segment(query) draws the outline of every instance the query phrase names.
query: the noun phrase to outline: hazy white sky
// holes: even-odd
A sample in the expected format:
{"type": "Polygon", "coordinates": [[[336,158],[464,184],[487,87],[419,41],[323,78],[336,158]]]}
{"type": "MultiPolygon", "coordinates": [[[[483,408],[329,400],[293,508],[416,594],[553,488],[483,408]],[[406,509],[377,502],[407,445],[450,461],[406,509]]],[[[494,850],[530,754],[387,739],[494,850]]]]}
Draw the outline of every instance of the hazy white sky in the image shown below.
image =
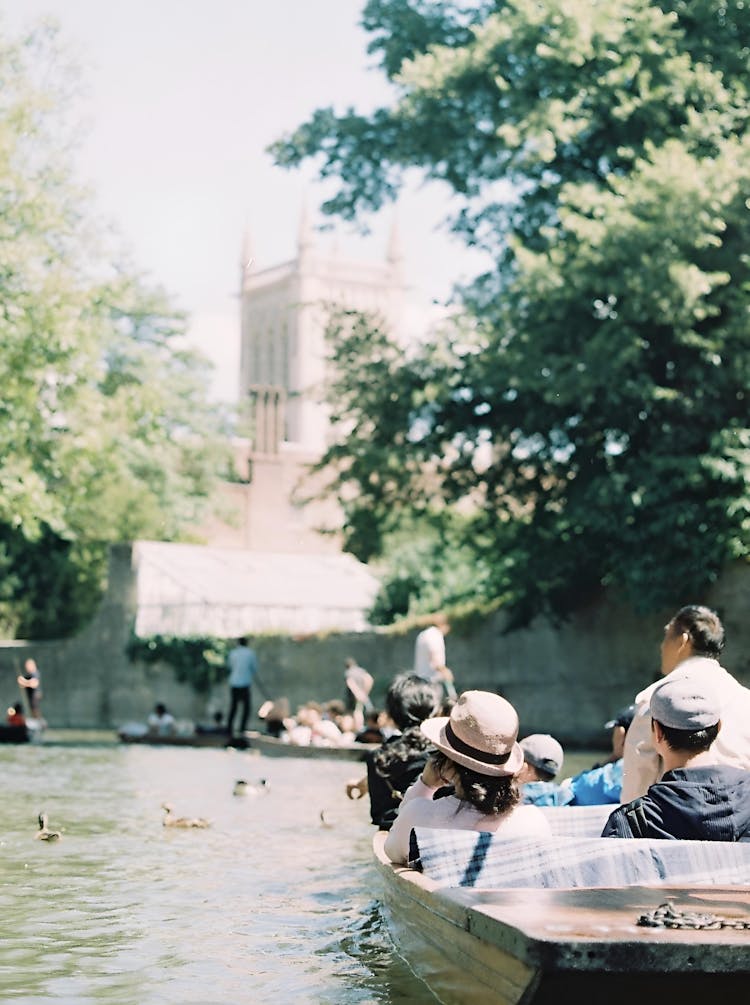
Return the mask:
{"type": "MultiPolygon", "coordinates": [[[[135,263],[168,289],[191,315],[190,338],[216,363],[213,392],[225,400],[235,399],[239,352],[238,287],[240,247],[248,225],[259,269],[293,257],[301,204],[305,198],[314,212],[323,194],[310,169],[292,173],[275,168],[265,150],[269,143],[304,120],[316,106],[370,108],[387,97],[386,86],[365,51],[367,38],[358,25],[363,0],[31,0],[0,0],[4,24],[13,32],[45,15],[54,16],[83,69],[87,93],[81,109],[91,125],[80,155],[81,176],[94,186],[101,215],[113,222],[131,248],[135,263]]],[[[417,302],[441,297],[474,264],[459,244],[437,228],[448,207],[445,193],[434,188],[410,193],[399,204],[399,220],[407,276],[417,302]]],[[[389,209],[372,222],[373,235],[364,242],[339,229],[341,248],[367,259],[384,255],[392,213],[389,209]]]]}

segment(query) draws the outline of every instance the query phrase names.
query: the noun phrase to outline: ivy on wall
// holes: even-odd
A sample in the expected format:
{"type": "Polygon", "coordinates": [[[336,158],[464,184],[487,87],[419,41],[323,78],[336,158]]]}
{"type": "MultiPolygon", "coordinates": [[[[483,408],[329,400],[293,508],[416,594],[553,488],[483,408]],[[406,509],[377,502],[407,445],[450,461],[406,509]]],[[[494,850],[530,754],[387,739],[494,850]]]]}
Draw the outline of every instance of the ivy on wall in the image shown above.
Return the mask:
{"type": "Polygon", "coordinates": [[[235,643],[235,639],[223,639],[212,637],[181,637],[158,635],[141,638],[132,633],[126,647],[126,655],[131,662],[141,662],[148,665],[165,664],[172,668],[178,682],[190,684],[197,693],[205,694],[216,684],[224,681],[226,674],[226,661],[228,652],[235,643]]]}

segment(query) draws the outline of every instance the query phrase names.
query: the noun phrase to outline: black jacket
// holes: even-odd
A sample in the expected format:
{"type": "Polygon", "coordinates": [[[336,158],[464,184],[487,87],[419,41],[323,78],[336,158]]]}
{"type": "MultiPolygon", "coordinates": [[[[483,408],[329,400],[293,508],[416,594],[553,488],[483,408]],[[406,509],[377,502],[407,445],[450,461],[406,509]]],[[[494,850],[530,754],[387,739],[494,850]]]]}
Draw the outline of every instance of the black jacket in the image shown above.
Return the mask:
{"type": "Polygon", "coordinates": [[[750,841],[750,772],[725,765],[714,765],[708,767],[684,768],[666,772],[662,779],[650,787],[644,796],[615,810],[610,816],[602,833],[603,837],[675,839],[729,841],[750,841]]]}
{"type": "Polygon", "coordinates": [[[371,751],[366,755],[368,783],[372,822],[382,830],[390,830],[405,792],[420,775],[426,763],[429,751],[423,746],[409,747],[410,732],[388,738],[380,749],[386,754],[386,758],[375,757],[381,751],[371,751]],[[400,755],[389,758],[388,754],[395,753],[394,746],[399,748],[400,755]],[[380,766],[378,762],[384,760],[388,761],[387,765],[380,766]]]}

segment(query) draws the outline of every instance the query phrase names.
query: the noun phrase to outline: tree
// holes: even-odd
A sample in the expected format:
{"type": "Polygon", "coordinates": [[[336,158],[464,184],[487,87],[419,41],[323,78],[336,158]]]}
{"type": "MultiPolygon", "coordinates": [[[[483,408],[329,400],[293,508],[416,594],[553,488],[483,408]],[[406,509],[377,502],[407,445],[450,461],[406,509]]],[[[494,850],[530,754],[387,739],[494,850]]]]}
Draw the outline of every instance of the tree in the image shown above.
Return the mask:
{"type": "Polygon", "coordinates": [[[733,557],[747,555],[750,542],[749,317],[750,25],[742,2],[658,3],[641,0],[517,0],[493,3],[428,3],[393,0],[365,4],[364,24],[375,34],[371,47],[396,90],[394,103],[367,116],[323,110],[274,148],[278,162],[291,166],[316,155],[323,177],[338,177],[339,188],[323,209],[349,217],[381,207],[411,167],[448,184],[462,205],[452,224],[462,238],[492,254],[497,265],[462,292],[463,316],[434,343],[397,361],[392,342],[375,349],[357,326],[333,330],[334,391],[345,404],[346,436],[323,459],[343,500],[360,554],[379,551],[381,535],[401,513],[420,512],[425,496],[474,513],[466,541],[493,564],[493,591],[510,594],[519,622],[543,611],[562,615],[610,585],[644,608],[698,595],[733,557]]]}
{"type": "Polygon", "coordinates": [[[205,396],[205,362],[184,348],[184,317],[126,263],[110,237],[96,226],[88,198],[75,184],[71,164],[73,138],[65,123],[77,80],[62,56],[54,29],[42,27],[19,41],[4,40],[0,52],[3,87],[0,93],[0,503],[0,622],[6,634],[17,632],[38,637],[73,630],[90,611],[102,585],[107,542],[146,537],[174,539],[208,502],[217,475],[225,461],[221,417],[205,396]]]}

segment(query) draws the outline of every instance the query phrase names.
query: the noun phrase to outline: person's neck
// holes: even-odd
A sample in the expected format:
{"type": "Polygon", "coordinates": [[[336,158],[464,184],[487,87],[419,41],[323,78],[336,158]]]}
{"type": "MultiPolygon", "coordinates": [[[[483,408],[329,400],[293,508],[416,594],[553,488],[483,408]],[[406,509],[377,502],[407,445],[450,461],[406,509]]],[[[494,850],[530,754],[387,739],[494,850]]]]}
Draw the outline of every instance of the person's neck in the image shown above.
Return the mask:
{"type": "Polygon", "coordinates": [[[680,751],[665,751],[662,755],[665,772],[677,769],[687,769],[714,766],[717,762],[710,749],[693,755],[680,751]]]}

